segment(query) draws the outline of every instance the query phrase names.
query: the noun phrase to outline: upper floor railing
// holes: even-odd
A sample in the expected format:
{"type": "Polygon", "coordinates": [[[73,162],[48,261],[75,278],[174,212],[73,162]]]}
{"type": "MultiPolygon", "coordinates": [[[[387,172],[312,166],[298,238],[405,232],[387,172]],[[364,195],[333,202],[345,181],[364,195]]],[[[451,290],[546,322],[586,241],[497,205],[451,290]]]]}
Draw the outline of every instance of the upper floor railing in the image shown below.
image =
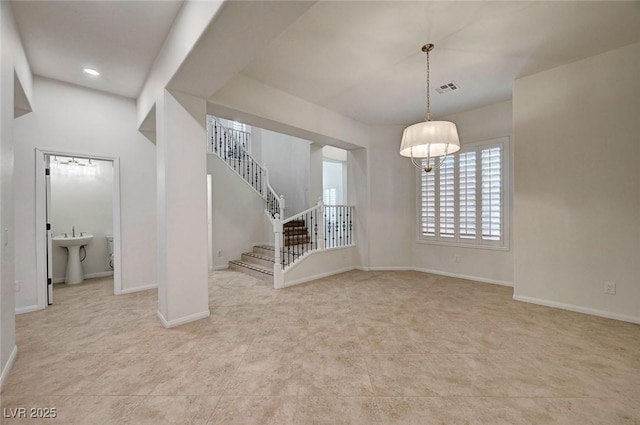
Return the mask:
{"type": "Polygon", "coordinates": [[[208,133],[207,152],[218,156],[261,196],[265,201],[266,205],[265,209],[272,219],[278,214],[282,217],[284,213],[284,198],[277,195],[269,183],[268,169],[257,162],[247,150],[250,143],[250,136],[249,132],[226,128],[215,116],[208,116],[208,133]]]}

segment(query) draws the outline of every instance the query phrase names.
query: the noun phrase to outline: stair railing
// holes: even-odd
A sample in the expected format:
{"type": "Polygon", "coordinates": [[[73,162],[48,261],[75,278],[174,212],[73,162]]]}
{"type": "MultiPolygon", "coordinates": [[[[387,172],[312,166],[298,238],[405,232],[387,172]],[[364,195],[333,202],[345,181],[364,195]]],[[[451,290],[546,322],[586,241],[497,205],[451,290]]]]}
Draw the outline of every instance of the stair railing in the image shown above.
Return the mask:
{"type": "Polygon", "coordinates": [[[267,167],[258,163],[250,154],[247,149],[249,141],[248,133],[227,128],[215,116],[208,116],[209,132],[209,139],[207,146],[208,153],[216,154],[221,159],[232,169],[264,199],[266,203],[265,211],[273,221],[277,213],[283,218],[285,205],[284,196],[278,196],[270,184],[267,167]]]}
{"type": "Polygon", "coordinates": [[[317,204],[310,208],[284,220],[276,216],[273,222],[275,241],[274,286],[278,288],[284,287],[284,272],[298,260],[310,252],[329,249],[346,247],[355,245],[354,232],[354,206],[342,205],[325,205],[321,198],[317,204]]]}

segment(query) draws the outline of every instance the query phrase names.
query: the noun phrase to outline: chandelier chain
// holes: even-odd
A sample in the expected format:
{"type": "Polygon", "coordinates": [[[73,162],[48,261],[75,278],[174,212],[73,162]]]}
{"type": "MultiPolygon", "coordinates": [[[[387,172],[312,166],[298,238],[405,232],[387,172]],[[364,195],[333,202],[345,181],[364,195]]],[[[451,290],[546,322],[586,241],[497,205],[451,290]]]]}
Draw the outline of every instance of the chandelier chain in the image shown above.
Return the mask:
{"type": "Polygon", "coordinates": [[[430,100],[430,67],[429,52],[427,49],[426,53],[427,57],[426,62],[426,72],[427,76],[426,95],[427,103],[426,114],[426,121],[431,121],[430,100]]]}

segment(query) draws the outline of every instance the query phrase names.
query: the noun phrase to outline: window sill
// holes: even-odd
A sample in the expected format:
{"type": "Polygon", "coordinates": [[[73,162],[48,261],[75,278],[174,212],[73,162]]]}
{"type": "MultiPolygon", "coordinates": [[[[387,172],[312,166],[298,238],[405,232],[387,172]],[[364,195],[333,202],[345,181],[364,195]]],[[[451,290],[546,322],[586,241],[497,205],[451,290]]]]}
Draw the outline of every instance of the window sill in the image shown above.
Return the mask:
{"type": "Polygon", "coordinates": [[[434,245],[445,246],[465,248],[478,249],[488,250],[495,251],[509,251],[510,249],[507,243],[505,246],[493,245],[473,244],[458,242],[453,242],[438,240],[430,240],[418,238],[415,242],[419,244],[434,245]]]}

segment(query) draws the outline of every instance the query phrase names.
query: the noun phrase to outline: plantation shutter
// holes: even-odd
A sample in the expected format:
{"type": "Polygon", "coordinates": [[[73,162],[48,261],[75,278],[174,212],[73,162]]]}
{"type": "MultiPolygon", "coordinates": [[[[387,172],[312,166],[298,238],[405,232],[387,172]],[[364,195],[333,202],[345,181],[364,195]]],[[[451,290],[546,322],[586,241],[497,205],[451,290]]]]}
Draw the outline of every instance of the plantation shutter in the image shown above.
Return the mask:
{"type": "Polygon", "coordinates": [[[325,205],[336,205],[337,192],[337,188],[325,188],[324,191],[323,201],[325,205]]]}
{"type": "MultiPolygon", "coordinates": [[[[421,221],[421,232],[422,236],[436,236],[436,219],[435,215],[436,211],[435,201],[436,197],[435,190],[435,173],[433,172],[427,173],[421,170],[420,174],[421,178],[421,203],[420,207],[421,221]]],[[[426,166],[426,160],[422,160],[422,165],[426,166]]],[[[430,161],[433,165],[433,160],[430,161]]]]}
{"type": "MultiPolygon", "coordinates": [[[[461,151],[444,159],[440,166],[428,173],[421,171],[419,175],[420,192],[419,209],[419,238],[447,244],[460,244],[466,246],[479,246],[503,247],[508,244],[509,224],[505,202],[505,192],[508,188],[505,162],[508,157],[508,139],[465,145],[461,151]]],[[[441,161],[441,158],[436,158],[432,163],[441,161]]],[[[423,167],[426,160],[422,160],[423,167]]]]}
{"type": "Polygon", "coordinates": [[[459,158],[459,235],[461,239],[476,239],[476,189],[476,151],[460,153],[459,158]]]}
{"type": "Polygon", "coordinates": [[[455,236],[455,176],[454,172],[455,166],[454,156],[448,156],[439,168],[439,198],[440,203],[439,228],[439,237],[452,238],[455,236]]]}
{"type": "Polygon", "coordinates": [[[502,233],[502,162],[501,158],[502,154],[502,149],[500,145],[488,148],[481,149],[482,187],[482,240],[498,241],[501,239],[502,233]]]}

